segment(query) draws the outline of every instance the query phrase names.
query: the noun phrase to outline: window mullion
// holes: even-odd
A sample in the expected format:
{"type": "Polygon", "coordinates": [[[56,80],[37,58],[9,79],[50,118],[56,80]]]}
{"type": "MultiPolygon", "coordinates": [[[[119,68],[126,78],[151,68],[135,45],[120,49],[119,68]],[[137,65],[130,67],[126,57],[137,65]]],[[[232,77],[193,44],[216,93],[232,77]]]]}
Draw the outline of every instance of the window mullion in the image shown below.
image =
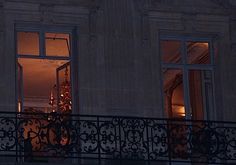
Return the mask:
{"type": "Polygon", "coordinates": [[[187,62],[187,47],[186,42],[184,39],[182,42],[182,51],[183,67],[183,78],[184,92],[184,96],[185,112],[185,118],[187,119],[191,119],[191,110],[189,90],[189,83],[188,68],[186,64],[187,62]]]}
{"type": "Polygon", "coordinates": [[[45,34],[43,30],[41,30],[40,33],[40,41],[39,45],[40,51],[40,57],[45,57],[46,56],[45,51],[46,53],[45,48],[45,34]]]}
{"type": "Polygon", "coordinates": [[[214,56],[215,52],[214,51],[213,41],[209,42],[209,47],[210,61],[211,59],[210,63],[211,65],[215,65],[214,56]]]}
{"type": "Polygon", "coordinates": [[[185,111],[185,118],[187,119],[191,119],[191,112],[192,114],[191,110],[190,99],[189,84],[189,80],[188,71],[189,73],[188,69],[184,66],[183,76],[184,90],[184,95],[185,111]]]}
{"type": "MultiPolygon", "coordinates": [[[[215,87],[216,87],[215,80],[215,74],[214,69],[212,72],[211,70],[212,78],[211,76],[212,80],[211,78],[212,85],[212,89],[213,91],[212,90],[213,94],[212,93],[213,97],[216,96],[216,92],[215,87]]],[[[215,120],[217,116],[215,115],[217,114],[216,109],[216,101],[214,97],[213,99],[213,113],[212,111],[210,115],[211,116],[207,117],[213,120],[215,120]]]]}

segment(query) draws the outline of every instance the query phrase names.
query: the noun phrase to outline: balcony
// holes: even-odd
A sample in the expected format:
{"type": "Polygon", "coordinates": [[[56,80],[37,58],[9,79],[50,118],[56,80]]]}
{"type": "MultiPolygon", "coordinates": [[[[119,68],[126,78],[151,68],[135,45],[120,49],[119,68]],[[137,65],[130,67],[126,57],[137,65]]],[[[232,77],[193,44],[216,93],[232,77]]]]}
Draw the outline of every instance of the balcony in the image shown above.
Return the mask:
{"type": "Polygon", "coordinates": [[[125,164],[155,164],[159,162],[167,163],[178,162],[182,164],[187,163],[214,164],[236,164],[236,122],[197,121],[185,120],[176,120],[152,118],[123,117],[119,116],[106,116],[76,115],[51,113],[47,114],[31,113],[18,113],[0,112],[0,158],[15,163],[33,162],[58,163],[68,162],[80,164],[101,164],[125,164]]]}

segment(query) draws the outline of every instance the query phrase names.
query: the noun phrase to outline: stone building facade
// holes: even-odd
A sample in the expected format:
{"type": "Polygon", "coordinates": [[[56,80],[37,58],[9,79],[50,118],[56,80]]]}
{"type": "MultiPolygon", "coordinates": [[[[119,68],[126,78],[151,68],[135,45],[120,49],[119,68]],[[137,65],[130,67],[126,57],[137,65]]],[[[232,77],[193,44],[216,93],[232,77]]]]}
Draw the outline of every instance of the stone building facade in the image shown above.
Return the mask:
{"type": "Polygon", "coordinates": [[[92,114],[142,116],[149,117],[147,116],[163,117],[163,101],[161,93],[161,79],[160,43],[160,35],[171,35],[201,37],[210,37],[216,41],[219,53],[215,61],[215,83],[216,93],[215,97],[216,101],[216,120],[235,120],[234,112],[235,96],[234,54],[236,38],[234,33],[235,25],[235,1],[219,1],[215,0],[203,1],[186,0],[182,2],[176,1],[143,0],[135,1],[130,0],[86,1],[81,0],[77,1],[70,0],[66,1],[42,1],[26,0],[22,1],[12,0],[1,1],[1,76],[1,109],[8,111],[15,111],[16,103],[16,91],[14,90],[16,85],[15,50],[15,37],[14,31],[17,24],[60,27],[69,26],[76,28],[76,47],[78,62],[78,76],[79,82],[77,95],[79,104],[79,113],[84,114],[92,114]]]}
{"type": "MultiPolygon", "coordinates": [[[[164,67],[162,55],[162,40],[175,40],[180,41],[183,50],[187,49],[186,42],[208,42],[209,53],[214,59],[210,66],[211,73],[212,93],[212,105],[208,113],[199,119],[229,121],[235,121],[236,117],[235,109],[236,101],[236,2],[232,0],[39,0],[0,0],[0,57],[1,61],[0,70],[1,75],[0,84],[0,111],[15,112],[17,109],[18,86],[17,75],[17,32],[35,29],[51,29],[48,31],[60,31],[71,30],[72,38],[71,47],[73,51],[74,69],[73,74],[74,78],[73,99],[73,114],[103,115],[168,118],[170,113],[165,110],[165,100],[163,84],[164,75],[163,71],[164,67]]],[[[183,88],[189,91],[192,86],[188,82],[183,88]]],[[[189,104],[190,95],[184,95],[189,104]]],[[[186,110],[186,116],[191,116],[190,110],[186,110]]]]}

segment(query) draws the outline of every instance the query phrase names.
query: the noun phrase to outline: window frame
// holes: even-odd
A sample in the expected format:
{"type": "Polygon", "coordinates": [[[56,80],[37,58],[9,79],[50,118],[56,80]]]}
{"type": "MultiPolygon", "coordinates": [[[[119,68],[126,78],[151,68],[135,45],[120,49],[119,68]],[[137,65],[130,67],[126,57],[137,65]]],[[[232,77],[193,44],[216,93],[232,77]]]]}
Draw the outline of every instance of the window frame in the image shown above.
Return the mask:
{"type": "Polygon", "coordinates": [[[181,69],[183,72],[183,86],[185,113],[185,119],[192,119],[191,112],[189,83],[189,76],[188,72],[191,70],[200,70],[211,71],[212,78],[212,82],[213,108],[213,112],[209,112],[204,107],[204,120],[208,119],[213,117],[215,120],[215,109],[216,105],[215,100],[216,96],[215,95],[215,60],[214,45],[213,38],[209,37],[203,38],[205,37],[198,37],[180,36],[176,36],[160,35],[159,40],[159,52],[160,58],[161,67],[160,65],[161,84],[161,88],[162,108],[163,112],[168,116],[165,117],[169,118],[168,112],[165,112],[165,108],[164,87],[163,80],[164,76],[163,73],[163,69],[181,69]],[[186,43],[189,42],[207,42],[208,44],[209,53],[210,57],[210,63],[208,64],[188,64],[187,61],[187,48],[186,43]],[[182,63],[167,63],[163,62],[162,58],[161,49],[161,41],[164,41],[162,40],[179,41],[181,42],[181,52],[180,50],[181,56],[180,55],[182,63]]]}
{"type": "Polygon", "coordinates": [[[18,88],[18,72],[17,68],[18,62],[18,58],[25,58],[38,59],[59,60],[68,60],[70,63],[70,70],[71,84],[72,106],[72,113],[78,113],[78,91],[77,93],[78,87],[77,88],[78,84],[77,72],[76,65],[77,67],[76,48],[76,39],[75,34],[76,36],[76,31],[75,27],[65,26],[52,26],[44,25],[22,24],[16,24],[14,29],[15,45],[15,68],[16,98],[15,97],[16,103],[16,113],[18,110],[18,99],[20,96],[22,102],[21,107],[22,112],[23,112],[24,100],[23,91],[19,97],[18,88]],[[68,34],[69,36],[69,49],[69,56],[50,56],[52,55],[47,56],[46,53],[46,47],[45,43],[46,39],[46,33],[57,33],[68,34]],[[39,34],[39,55],[30,55],[18,54],[17,45],[17,32],[38,32],[39,34]]]}

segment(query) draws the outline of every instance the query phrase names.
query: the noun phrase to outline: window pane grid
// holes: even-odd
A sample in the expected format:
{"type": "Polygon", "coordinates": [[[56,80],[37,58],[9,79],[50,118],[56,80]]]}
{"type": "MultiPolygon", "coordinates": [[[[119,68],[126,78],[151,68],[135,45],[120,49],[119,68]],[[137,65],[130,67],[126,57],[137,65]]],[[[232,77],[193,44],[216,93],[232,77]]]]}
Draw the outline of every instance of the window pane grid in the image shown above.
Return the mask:
{"type": "Polygon", "coordinates": [[[30,55],[39,56],[39,33],[37,32],[17,32],[17,54],[30,55]]]}
{"type": "Polygon", "coordinates": [[[164,104],[165,110],[169,117],[176,117],[180,118],[184,117],[190,119],[194,119],[203,120],[207,109],[212,109],[213,105],[213,84],[212,82],[213,80],[206,77],[206,73],[212,75],[214,67],[213,62],[213,54],[212,54],[210,42],[206,41],[192,40],[182,39],[178,40],[169,38],[169,39],[161,39],[161,51],[160,49],[162,63],[162,67],[164,100],[164,104]],[[170,80],[171,75],[175,75],[177,70],[182,70],[182,77],[179,83],[181,87],[181,89],[175,85],[176,81],[174,79],[170,80]],[[173,115],[173,111],[179,108],[184,112],[184,115],[173,115]],[[181,108],[175,102],[178,102],[182,100],[181,108]],[[167,85],[167,81],[168,79],[173,82],[168,83],[173,85],[167,85]],[[180,95],[183,97],[174,97],[180,95]],[[177,47],[177,43],[182,43],[180,44],[177,47]],[[199,105],[199,109],[197,109],[197,105],[199,105]],[[173,102],[173,99],[178,99],[176,100],[173,102]],[[174,103],[176,105],[171,105],[174,103]]]}
{"type": "Polygon", "coordinates": [[[17,56],[20,57],[33,56],[37,58],[40,57],[40,58],[49,57],[55,57],[55,58],[59,57],[63,58],[67,57],[68,59],[70,58],[71,50],[71,43],[70,34],[68,33],[57,33],[49,32],[51,33],[40,31],[36,32],[32,31],[34,32],[28,31],[30,32],[24,31],[17,31],[17,43],[16,41],[17,47],[16,45],[17,51],[17,56]]]}

